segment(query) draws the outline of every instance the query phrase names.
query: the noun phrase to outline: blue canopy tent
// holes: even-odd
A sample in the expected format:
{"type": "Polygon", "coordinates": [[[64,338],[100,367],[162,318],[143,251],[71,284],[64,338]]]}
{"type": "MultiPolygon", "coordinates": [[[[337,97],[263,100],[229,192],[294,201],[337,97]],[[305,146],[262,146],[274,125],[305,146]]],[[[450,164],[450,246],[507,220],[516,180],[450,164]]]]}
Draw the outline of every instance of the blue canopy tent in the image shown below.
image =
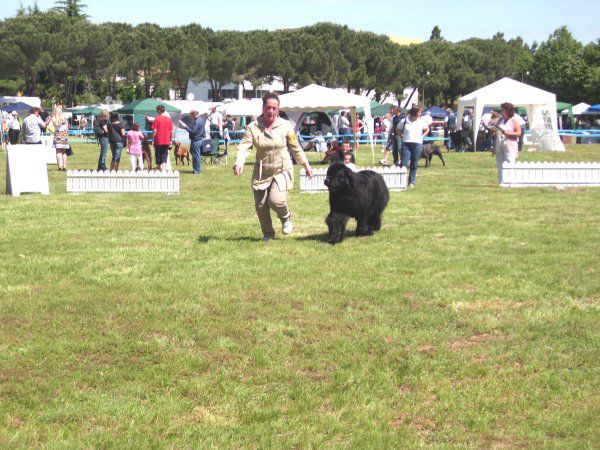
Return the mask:
{"type": "Polygon", "coordinates": [[[584,113],[585,114],[600,114],[600,104],[596,104],[589,107],[584,113]]]}
{"type": "Polygon", "coordinates": [[[447,111],[440,107],[435,105],[422,112],[424,116],[428,111],[430,113],[431,117],[436,118],[444,118],[448,117],[448,115],[447,111]]]}
{"type": "Polygon", "coordinates": [[[1,108],[0,109],[9,113],[13,112],[11,111],[16,111],[18,114],[23,115],[31,110],[32,106],[23,102],[16,102],[18,103],[14,103],[6,105],[1,108]]]}

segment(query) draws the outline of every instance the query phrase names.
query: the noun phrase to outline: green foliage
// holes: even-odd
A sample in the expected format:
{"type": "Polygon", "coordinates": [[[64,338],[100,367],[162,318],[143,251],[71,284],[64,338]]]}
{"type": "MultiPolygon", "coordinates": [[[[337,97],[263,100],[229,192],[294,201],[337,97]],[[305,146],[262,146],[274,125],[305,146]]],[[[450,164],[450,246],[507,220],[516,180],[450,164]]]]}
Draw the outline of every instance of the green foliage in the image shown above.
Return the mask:
{"type": "Polygon", "coordinates": [[[437,40],[443,40],[442,36],[441,35],[441,30],[438,25],[435,25],[431,32],[430,38],[429,39],[430,41],[437,40]]]}
{"type": "Polygon", "coordinates": [[[4,79],[0,78],[0,95],[7,95],[11,96],[15,94],[15,93],[19,91],[23,85],[23,81],[18,79],[4,79]]]}
{"type": "Polygon", "coordinates": [[[145,89],[144,83],[139,82],[137,83],[128,83],[119,85],[116,92],[117,92],[116,98],[120,101],[124,103],[128,103],[133,101],[137,99],[143,98],[144,89],[145,89]]]}
{"type": "Polygon", "coordinates": [[[70,105],[79,99],[91,96],[104,98],[107,94],[124,101],[142,97],[163,96],[172,88],[185,99],[189,80],[209,80],[214,98],[221,99],[221,87],[226,83],[248,80],[254,87],[278,77],[283,81],[285,93],[294,84],[318,83],[326,86],[346,88],[350,92],[369,92],[380,98],[390,93],[400,97],[407,86],[417,87],[427,95],[427,103],[451,104],[460,96],[503,77],[523,79],[529,71],[525,81],[556,93],[560,100],[596,102],[598,97],[600,57],[597,42],[585,46],[574,40],[566,28],[560,28],[545,42],[528,47],[520,38],[507,40],[500,31],[490,39],[470,39],[455,44],[445,41],[438,26],[432,29],[430,40],[422,44],[403,47],[392,43],[387,36],[351,30],[347,26],[331,23],[321,23],[297,29],[272,31],[258,30],[246,32],[216,31],[195,24],[168,28],[146,23],[134,26],[118,23],[90,24],[84,11],[87,6],[78,0],[62,0],[50,11],[43,13],[37,7],[18,10],[16,16],[0,22],[0,58],[3,62],[0,68],[1,80],[24,81],[24,94],[41,96],[70,105]]]}
{"type": "Polygon", "coordinates": [[[574,39],[566,27],[561,27],[552,34],[547,41],[540,44],[534,56],[531,73],[533,77],[541,87],[552,92],[559,92],[561,100],[575,103],[580,101],[586,83],[593,75],[584,57],[584,50],[582,44],[574,39]]]}
{"type": "Polygon", "coordinates": [[[66,14],[70,19],[77,20],[86,20],[90,17],[82,11],[88,6],[85,4],[81,3],[81,0],[57,0],[56,2],[57,6],[52,9],[52,10],[66,14]]]}
{"type": "Polygon", "coordinates": [[[74,100],[76,104],[81,105],[87,105],[91,104],[104,103],[104,98],[98,96],[90,92],[85,92],[80,94],[76,94],[74,100]]]}

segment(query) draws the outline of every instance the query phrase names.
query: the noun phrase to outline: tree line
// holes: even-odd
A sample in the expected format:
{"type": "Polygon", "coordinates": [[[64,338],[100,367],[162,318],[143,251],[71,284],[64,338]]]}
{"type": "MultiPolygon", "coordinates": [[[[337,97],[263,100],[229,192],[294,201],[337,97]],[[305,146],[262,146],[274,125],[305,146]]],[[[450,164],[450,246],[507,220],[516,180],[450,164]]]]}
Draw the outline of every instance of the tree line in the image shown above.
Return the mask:
{"type": "Polygon", "coordinates": [[[488,39],[473,38],[456,43],[445,40],[438,26],[432,30],[430,40],[423,43],[403,46],[394,43],[385,35],[352,30],[346,26],[329,23],[320,23],[302,28],[272,31],[217,31],[195,24],[173,27],[144,23],[134,26],[124,23],[91,24],[77,0],[57,1],[57,7],[45,12],[38,8],[20,9],[15,16],[0,22],[0,94],[13,95],[20,89],[23,94],[61,102],[67,106],[99,102],[108,95],[123,102],[150,97],[168,97],[169,89],[175,89],[181,99],[185,99],[188,80],[209,80],[215,98],[220,99],[222,85],[247,79],[255,88],[277,76],[283,81],[285,92],[293,85],[319,84],[332,87],[345,87],[350,92],[373,92],[378,101],[391,93],[400,98],[405,87],[418,87],[427,95],[426,104],[452,105],[458,97],[504,77],[510,77],[555,93],[560,101],[596,103],[600,97],[600,40],[585,45],[574,39],[566,27],[559,28],[542,43],[529,46],[520,38],[506,40],[501,32],[488,39]]]}

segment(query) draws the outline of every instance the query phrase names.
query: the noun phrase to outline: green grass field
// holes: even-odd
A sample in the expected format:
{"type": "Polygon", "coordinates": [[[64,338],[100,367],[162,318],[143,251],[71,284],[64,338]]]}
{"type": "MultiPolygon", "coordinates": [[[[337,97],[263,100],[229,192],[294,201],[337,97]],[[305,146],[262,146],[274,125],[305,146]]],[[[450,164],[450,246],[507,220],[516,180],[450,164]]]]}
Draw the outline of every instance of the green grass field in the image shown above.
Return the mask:
{"type": "MultiPolygon", "coordinates": [[[[293,235],[264,244],[253,208],[248,169],[240,180],[232,175],[231,166],[204,166],[202,175],[194,178],[188,165],[182,170],[180,195],[142,194],[66,194],[66,175],[49,165],[51,195],[0,196],[0,447],[103,448],[109,447],[238,448],[302,447],[403,448],[409,447],[532,448],[599,448],[600,442],[600,188],[558,190],[550,188],[501,189],[496,186],[495,160],[488,153],[446,154],[446,168],[436,158],[429,169],[419,168],[416,190],[391,194],[381,232],[369,238],[348,237],[340,246],[326,244],[327,194],[303,194],[296,188],[289,198],[295,226],[293,235]]],[[[521,160],[600,161],[600,145],[572,146],[564,153],[523,153],[521,160]]],[[[69,167],[94,169],[99,147],[77,143],[69,167]]],[[[362,150],[358,163],[371,162],[370,152],[362,150]]],[[[3,193],[6,161],[3,155],[0,170],[3,193]]]]}

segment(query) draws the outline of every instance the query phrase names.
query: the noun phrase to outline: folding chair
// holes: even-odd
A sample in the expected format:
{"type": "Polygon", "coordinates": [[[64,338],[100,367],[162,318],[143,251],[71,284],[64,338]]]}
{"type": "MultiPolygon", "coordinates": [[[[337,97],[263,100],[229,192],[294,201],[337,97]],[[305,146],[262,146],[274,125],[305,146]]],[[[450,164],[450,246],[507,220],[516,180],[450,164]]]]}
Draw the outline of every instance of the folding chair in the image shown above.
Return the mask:
{"type": "Polygon", "coordinates": [[[225,160],[225,164],[228,165],[228,154],[227,147],[223,153],[219,152],[220,146],[219,139],[206,139],[202,141],[201,157],[202,163],[207,164],[223,164],[223,160],[225,160]]]}

